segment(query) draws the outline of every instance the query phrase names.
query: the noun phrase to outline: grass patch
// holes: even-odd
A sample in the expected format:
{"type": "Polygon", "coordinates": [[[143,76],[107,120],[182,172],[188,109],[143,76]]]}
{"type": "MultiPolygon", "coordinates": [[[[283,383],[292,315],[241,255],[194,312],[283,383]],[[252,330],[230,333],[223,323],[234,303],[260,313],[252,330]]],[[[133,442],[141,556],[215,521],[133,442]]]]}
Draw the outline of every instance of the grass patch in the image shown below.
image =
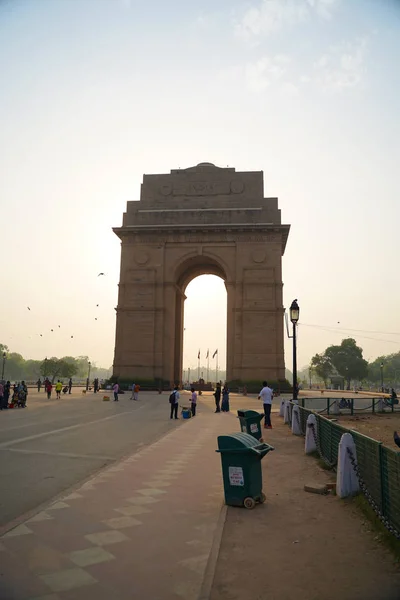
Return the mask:
{"type": "Polygon", "coordinates": [[[324,470],[330,471],[334,471],[334,466],[331,466],[326,463],[320,456],[317,450],[313,452],[308,454],[307,456],[314,458],[317,462],[319,467],[324,470]]]}
{"type": "Polygon", "coordinates": [[[400,562],[400,541],[389,532],[385,527],[369,504],[364,495],[361,493],[351,499],[351,501],[356,507],[368,520],[372,529],[377,535],[378,541],[382,542],[392,553],[399,564],[400,562]]]}

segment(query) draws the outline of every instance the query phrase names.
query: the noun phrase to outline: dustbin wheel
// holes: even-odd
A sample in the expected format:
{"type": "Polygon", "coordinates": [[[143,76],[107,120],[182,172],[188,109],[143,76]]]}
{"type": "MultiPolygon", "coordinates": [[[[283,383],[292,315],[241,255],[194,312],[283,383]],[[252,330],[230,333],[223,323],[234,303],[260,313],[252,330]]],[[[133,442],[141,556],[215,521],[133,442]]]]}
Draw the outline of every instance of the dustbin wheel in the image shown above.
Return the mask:
{"type": "Polygon", "coordinates": [[[266,496],[262,491],[260,498],[260,503],[264,503],[266,500],[266,496]]]}
{"type": "Polygon", "coordinates": [[[252,509],[254,508],[256,504],[255,500],[251,497],[246,497],[244,501],[244,507],[248,509],[252,509]]]}

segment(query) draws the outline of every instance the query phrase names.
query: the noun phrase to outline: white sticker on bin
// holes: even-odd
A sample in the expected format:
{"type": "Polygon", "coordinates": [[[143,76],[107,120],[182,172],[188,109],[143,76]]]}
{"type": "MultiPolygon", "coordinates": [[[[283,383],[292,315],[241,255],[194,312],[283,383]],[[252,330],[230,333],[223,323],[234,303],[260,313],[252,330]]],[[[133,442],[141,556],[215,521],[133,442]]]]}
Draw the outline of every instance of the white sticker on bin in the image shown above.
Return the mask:
{"type": "Polygon", "coordinates": [[[230,466],[229,469],[229,481],[231,486],[238,486],[243,487],[244,485],[243,469],[240,467],[230,466]]]}
{"type": "Polygon", "coordinates": [[[253,433],[257,433],[258,431],[258,425],[255,423],[251,424],[250,425],[250,432],[253,433]]]}
{"type": "Polygon", "coordinates": [[[246,425],[243,425],[242,427],[242,431],[245,433],[247,433],[247,429],[246,425]]]}

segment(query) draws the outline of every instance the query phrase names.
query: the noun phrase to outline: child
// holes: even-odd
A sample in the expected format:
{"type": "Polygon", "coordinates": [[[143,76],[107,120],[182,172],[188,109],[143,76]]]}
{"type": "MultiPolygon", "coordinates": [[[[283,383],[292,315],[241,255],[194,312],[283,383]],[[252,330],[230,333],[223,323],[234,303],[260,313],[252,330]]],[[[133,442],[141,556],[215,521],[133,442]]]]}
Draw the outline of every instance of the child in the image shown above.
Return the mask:
{"type": "Polygon", "coordinates": [[[191,410],[193,418],[195,416],[196,416],[197,395],[197,394],[194,387],[192,387],[191,390],[191,410]]]}

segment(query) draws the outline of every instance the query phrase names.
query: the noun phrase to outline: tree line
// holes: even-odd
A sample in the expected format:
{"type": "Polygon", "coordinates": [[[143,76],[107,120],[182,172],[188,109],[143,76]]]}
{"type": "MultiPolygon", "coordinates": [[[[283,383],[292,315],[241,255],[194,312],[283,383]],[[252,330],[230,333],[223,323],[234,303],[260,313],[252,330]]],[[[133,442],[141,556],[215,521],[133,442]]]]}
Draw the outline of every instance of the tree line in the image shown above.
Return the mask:
{"type": "MultiPolygon", "coordinates": [[[[0,344],[0,367],[2,370],[4,365],[4,379],[12,381],[19,381],[24,380],[28,382],[36,381],[40,378],[47,377],[53,381],[59,378],[74,378],[77,380],[86,380],[89,370],[89,357],[85,356],[74,357],[70,356],[46,358],[42,360],[25,359],[22,355],[16,352],[10,352],[6,345],[0,344]]],[[[96,377],[102,379],[110,378],[111,372],[111,366],[109,369],[98,367],[92,361],[91,366],[91,378],[96,377]]]]}
{"type": "Polygon", "coordinates": [[[394,386],[400,377],[400,352],[384,356],[380,356],[373,361],[369,362],[363,358],[363,349],[351,338],[342,339],[341,345],[330,345],[323,353],[317,354],[311,359],[311,368],[320,379],[327,385],[330,378],[334,376],[341,376],[346,382],[349,389],[351,381],[367,381],[371,383],[376,383],[380,386],[383,379],[386,388],[389,384],[394,386]]]}

